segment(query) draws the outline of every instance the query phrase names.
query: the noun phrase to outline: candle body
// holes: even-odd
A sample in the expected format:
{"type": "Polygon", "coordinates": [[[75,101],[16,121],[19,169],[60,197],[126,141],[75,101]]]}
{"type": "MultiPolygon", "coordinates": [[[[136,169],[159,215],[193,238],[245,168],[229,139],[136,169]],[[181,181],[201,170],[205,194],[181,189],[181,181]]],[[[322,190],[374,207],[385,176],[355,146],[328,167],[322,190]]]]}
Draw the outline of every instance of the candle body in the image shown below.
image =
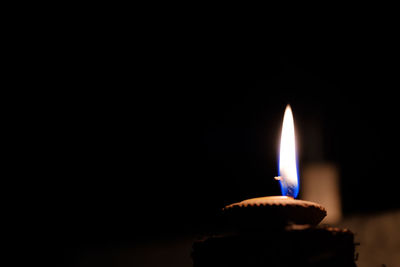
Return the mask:
{"type": "Polygon", "coordinates": [[[338,223],[342,217],[341,199],[339,182],[339,173],[337,168],[334,164],[328,163],[315,163],[313,164],[305,165],[303,168],[301,183],[302,188],[301,195],[302,198],[307,200],[319,203],[327,209],[328,213],[326,217],[324,218],[323,223],[334,224],[338,223]]]}

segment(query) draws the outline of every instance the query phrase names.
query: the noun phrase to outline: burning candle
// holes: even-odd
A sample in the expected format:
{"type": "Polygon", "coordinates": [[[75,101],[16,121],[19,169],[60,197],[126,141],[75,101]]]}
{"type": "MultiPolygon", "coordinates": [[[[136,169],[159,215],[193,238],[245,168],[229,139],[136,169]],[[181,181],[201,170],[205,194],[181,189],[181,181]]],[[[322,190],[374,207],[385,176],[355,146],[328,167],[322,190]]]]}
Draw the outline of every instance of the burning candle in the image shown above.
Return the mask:
{"type": "Polygon", "coordinates": [[[280,224],[288,224],[292,223],[299,224],[317,224],[326,216],[326,212],[325,208],[318,204],[313,202],[295,199],[299,192],[299,178],[297,165],[296,152],[295,132],[293,114],[290,105],[287,105],[284,114],[280,144],[279,169],[279,176],[274,178],[280,182],[282,196],[273,196],[254,198],[246,200],[226,206],[223,210],[240,216],[234,216],[246,225],[246,221],[259,221],[261,222],[267,218],[276,217],[276,221],[280,224]],[[250,220],[242,221],[243,213],[247,216],[251,216],[255,215],[256,220],[250,220]],[[251,207],[254,209],[247,209],[251,207]]]}
{"type": "MultiPolygon", "coordinates": [[[[275,178],[280,182],[282,196],[274,196],[254,198],[246,200],[226,206],[222,213],[221,230],[209,237],[196,242],[193,246],[192,254],[194,266],[248,266],[356,266],[354,262],[354,234],[348,230],[329,227],[316,227],[326,215],[326,210],[320,205],[313,202],[295,199],[299,192],[299,179],[296,152],[295,131],[292,110],[288,104],[284,114],[280,144],[279,167],[279,176],[275,178]]],[[[321,174],[316,174],[317,179],[321,178],[321,174]]]]}

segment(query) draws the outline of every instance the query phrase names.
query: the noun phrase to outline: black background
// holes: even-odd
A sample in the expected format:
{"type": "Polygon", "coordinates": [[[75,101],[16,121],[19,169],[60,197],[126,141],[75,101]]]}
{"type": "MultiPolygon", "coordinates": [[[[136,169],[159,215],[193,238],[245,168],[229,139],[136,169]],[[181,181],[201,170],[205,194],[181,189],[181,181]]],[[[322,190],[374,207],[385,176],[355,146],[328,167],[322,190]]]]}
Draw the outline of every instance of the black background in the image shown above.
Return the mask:
{"type": "Polygon", "coordinates": [[[297,35],[280,44],[273,38],[262,41],[219,32],[193,34],[189,29],[178,33],[156,33],[151,38],[127,44],[120,39],[122,48],[114,44],[107,53],[93,45],[81,50],[78,57],[72,57],[64,67],[48,73],[46,85],[55,89],[24,95],[32,108],[23,114],[25,130],[19,135],[23,148],[21,155],[29,163],[18,169],[33,178],[21,184],[21,195],[28,196],[26,216],[30,222],[27,227],[47,241],[46,250],[55,248],[55,255],[67,261],[75,254],[62,254],[81,246],[112,246],[116,244],[203,231],[212,227],[219,210],[226,204],[252,197],[281,194],[278,184],[273,178],[277,173],[278,141],[285,104],[291,104],[298,133],[300,164],[315,161],[331,161],[340,167],[343,206],[345,214],[374,212],[400,208],[397,196],[399,134],[398,119],[398,53],[389,35],[383,33],[378,43],[372,41],[368,31],[357,37],[351,29],[342,35],[317,35],[323,28],[316,31],[317,38],[309,39],[307,35],[297,35]],[[322,151],[317,158],[307,148],[314,141],[307,136],[310,125],[318,125],[322,134],[322,151]]]}

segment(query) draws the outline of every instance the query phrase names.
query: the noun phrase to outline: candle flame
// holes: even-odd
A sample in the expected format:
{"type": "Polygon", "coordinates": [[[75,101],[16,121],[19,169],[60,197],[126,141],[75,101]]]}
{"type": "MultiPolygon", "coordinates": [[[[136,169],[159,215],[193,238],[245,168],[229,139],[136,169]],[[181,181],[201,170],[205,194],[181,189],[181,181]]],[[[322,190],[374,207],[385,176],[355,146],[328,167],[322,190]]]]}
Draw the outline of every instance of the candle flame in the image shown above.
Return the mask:
{"type": "Polygon", "coordinates": [[[287,105],[285,111],[283,121],[281,137],[280,147],[279,170],[280,182],[282,194],[284,196],[297,197],[299,191],[298,180],[298,175],[296,155],[295,134],[294,127],[294,123],[292,111],[290,105],[287,105]]]}

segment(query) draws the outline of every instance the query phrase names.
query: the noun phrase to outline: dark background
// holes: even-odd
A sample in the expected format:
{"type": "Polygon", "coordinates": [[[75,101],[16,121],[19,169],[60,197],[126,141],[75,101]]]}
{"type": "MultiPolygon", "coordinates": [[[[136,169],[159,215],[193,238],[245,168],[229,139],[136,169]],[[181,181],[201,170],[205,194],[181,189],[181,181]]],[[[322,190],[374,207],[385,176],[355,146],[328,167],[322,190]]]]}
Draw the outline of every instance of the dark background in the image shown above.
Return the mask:
{"type": "Polygon", "coordinates": [[[160,238],[201,233],[213,228],[217,214],[224,205],[251,197],[280,194],[279,184],[272,178],[277,174],[278,143],[284,107],[290,102],[293,109],[299,147],[300,166],[308,162],[327,161],[336,163],[340,169],[344,215],[376,212],[400,208],[397,196],[399,134],[398,119],[398,68],[399,56],[391,41],[382,38],[378,45],[368,42],[369,38],[354,40],[351,33],[340,39],[325,36],[307,44],[295,37],[283,46],[249,41],[244,46],[234,38],[227,40],[217,33],[207,39],[190,36],[176,43],[173,35],[168,34],[147,42],[105,55],[94,53],[62,70],[62,74],[51,72],[51,80],[58,89],[51,92],[35,92],[34,113],[26,113],[30,123],[25,155],[31,163],[26,171],[37,177],[23,186],[35,199],[26,215],[33,223],[29,225],[47,244],[42,248],[56,257],[57,263],[77,263],[88,248],[114,248],[127,243],[151,242],[160,238]],[[318,137],[312,136],[314,126],[318,128],[318,137]]]}

